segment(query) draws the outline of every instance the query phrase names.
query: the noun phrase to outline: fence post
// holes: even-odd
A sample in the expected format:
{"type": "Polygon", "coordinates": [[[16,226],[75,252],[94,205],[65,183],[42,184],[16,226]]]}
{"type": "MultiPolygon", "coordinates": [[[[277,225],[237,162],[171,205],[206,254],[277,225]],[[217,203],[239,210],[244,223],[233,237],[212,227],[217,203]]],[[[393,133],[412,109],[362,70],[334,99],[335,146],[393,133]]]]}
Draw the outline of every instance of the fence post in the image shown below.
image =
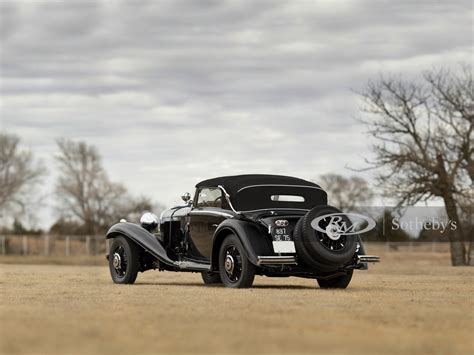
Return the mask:
{"type": "Polygon", "coordinates": [[[2,251],[2,255],[5,255],[6,253],[6,238],[5,236],[1,236],[1,241],[2,251]]]}
{"type": "Polygon", "coordinates": [[[86,236],[86,250],[88,257],[90,254],[90,236],[86,236]]]}
{"type": "Polygon", "coordinates": [[[50,250],[50,243],[49,245],[50,240],[49,235],[44,235],[44,254],[47,256],[49,256],[50,250]]]}
{"type": "Polygon", "coordinates": [[[22,251],[23,255],[27,255],[28,251],[28,240],[26,235],[25,234],[22,238],[22,251]]]}
{"type": "Polygon", "coordinates": [[[110,252],[110,239],[106,239],[106,254],[107,256],[110,252]]]}
{"type": "Polygon", "coordinates": [[[69,256],[70,254],[70,238],[71,237],[67,236],[65,238],[65,252],[66,256],[69,256]]]}

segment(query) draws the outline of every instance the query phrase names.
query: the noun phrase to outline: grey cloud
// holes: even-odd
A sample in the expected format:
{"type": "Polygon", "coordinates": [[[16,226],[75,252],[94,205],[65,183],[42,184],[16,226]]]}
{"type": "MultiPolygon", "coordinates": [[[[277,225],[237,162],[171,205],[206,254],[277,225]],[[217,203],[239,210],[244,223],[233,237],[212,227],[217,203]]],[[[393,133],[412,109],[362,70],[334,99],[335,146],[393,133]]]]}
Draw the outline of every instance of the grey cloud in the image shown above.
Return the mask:
{"type": "Polygon", "coordinates": [[[257,172],[290,174],[309,178],[328,171],[347,173],[345,166],[361,164],[369,152],[363,130],[353,118],[358,112],[358,99],[352,90],[359,88],[381,71],[399,72],[411,76],[434,65],[448,65],[460,61],[470,62],[472,54],[472,4],[468,1],[437,2],[433,1],[286,1],[137,1],[2,2],[0,24],[2,52],[0,56],[1,84],[0,128],[20,134],[26,143],[53,166],[54,139],[60,136],[87,141],[98,146],[112,178],[124,181],[135,193],[147,193],[168,204],[199,179],[221,174],[257,172]]]}

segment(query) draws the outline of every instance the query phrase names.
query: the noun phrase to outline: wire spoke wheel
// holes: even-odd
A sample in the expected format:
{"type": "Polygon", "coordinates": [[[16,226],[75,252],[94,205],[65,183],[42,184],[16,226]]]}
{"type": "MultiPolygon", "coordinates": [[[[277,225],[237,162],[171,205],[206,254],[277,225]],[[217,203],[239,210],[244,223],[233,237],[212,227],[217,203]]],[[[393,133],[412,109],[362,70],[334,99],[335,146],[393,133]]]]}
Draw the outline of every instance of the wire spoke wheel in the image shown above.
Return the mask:
{"type": "Polygon", "coordinates": [[[314,230],[317,240],[328,250],[336,252],[342,250],[347,243],[346,236],[340,233],[342,227],[342,222],[331,222],[331,218],[327,217],[320,222],[319,225],[322,229],[325,229],[326,233],[314,230]]]}
{"type": "Polygon", "coordinates": [[[124,246],[119,245],[114,251],[112,255],[113,259],[113,264],[115,273],[120,277],[124,277],[127,270],[127,254],[123,247],[124,246]]]}
{"type": "Polygon", "coordinates": [[[229,234],[224,239],[219,249],[219,258],[218,267],[221,280],[226,287],[237,288],[246,288],[251,287],[256,273],[256,266],[249,261],[248,255],[239,238],[234,234],[229,234]]]}
{"type": "Polygon", "coordinates": [[[342,266],[352,260],[356,251],[359,236],[348,232],[352,227],[350,219],[335,207],[324,205],[314,207],[308,212],[297,222],[293,235],[295,242],[295,246],[298,256],[303,264],[321,272],[332,272],[337,270],[342,266]],[[313,225],[317,218],[317,225],[313,225]]]}
{"type": "Polygon", "coordinates": [[[242,257],[238,249],[233,245],[231,245],[226,249],[225,254],[224,269],[229,280],[234,283],[239,281],[242,274],[242,257]]]}
{"type": "Polygon", "coordinates": [[[133,242],[121,236],[117,236],[113,241],[110,249],[111,251],[109,255],[109,267],[112,279],[115,283],[130,284],[134,283],[136,279],[139,268],[139,258],[137,245],[133,242]]]}

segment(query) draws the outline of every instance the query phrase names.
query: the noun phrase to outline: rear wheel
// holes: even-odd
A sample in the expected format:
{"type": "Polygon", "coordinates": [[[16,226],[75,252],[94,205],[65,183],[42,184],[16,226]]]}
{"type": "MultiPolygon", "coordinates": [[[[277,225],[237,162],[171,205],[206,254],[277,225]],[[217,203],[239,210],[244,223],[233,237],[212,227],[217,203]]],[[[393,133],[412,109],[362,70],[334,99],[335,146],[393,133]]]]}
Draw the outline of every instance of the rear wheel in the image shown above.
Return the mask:
{"type": "Polygon", "coordinates": [[[110,248],[109,261],[109,268],[112,279],[114,283],[125,284],[133,284],[136,279],[139,267],[138,247],[135,243],[124,237],[120,236],[114,239],[110,248]]]}
{"type": "Polygon", "coordinates": [[[248,256],[239,239],[236,235],[232,234],[225,238],[220,248],[219,257],[219,271],[222,282],[225,286],[233,288],[247,288],[251,287],[255,276],[256,268],[248,259],[248,256]]]}
{"type": "Polygon", "coordinates": [[[204,282],[204,284],[208,285],[211,284],[221,284],[222,282],[219,273],[213,272],[215,273],[207,272],[202,272],[201,275],[204,282]]]}
{"type": "Polygon", "coordinates": [[[353,272],[353,270],[351,270],[345,275],[344,275],[328,279],[317,279],[318,285],[319,283],[320,288],[335,288],[346,289],[349,284],[352,278],[353,272]]]}

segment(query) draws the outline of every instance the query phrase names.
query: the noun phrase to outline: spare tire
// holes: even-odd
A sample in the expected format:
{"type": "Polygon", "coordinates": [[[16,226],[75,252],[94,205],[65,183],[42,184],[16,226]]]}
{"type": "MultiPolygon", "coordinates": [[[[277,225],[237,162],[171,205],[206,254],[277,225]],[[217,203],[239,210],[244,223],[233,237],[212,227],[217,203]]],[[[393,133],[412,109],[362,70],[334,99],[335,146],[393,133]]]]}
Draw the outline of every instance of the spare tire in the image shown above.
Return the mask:
{"type": "MultiPolygon", "coordinates": [[[[327,231],[325,233],[315,230],[311,224],[316,218],[326,215],[342,212],[336,208],[331,206],[324,205],[315,207],[300,219],[296,225],[293,235],[298,256],[306,266],[317,269],[321,271],[333,271],[337,269],[350,261],[355,254],[358,240],[357,235],[347,235],[337,233],[337,229],[338,225],[331,221],[331,217],[324,218],[320,221],[319,226],[327,231]]],[[[342,215],[339,224],[346,223],[348,227],[351,223],[347,216],[342,215]]]]}
{"type": "Polygon", "coordinates": [[[330,271],[334,269],[334,268],[320,262],[308,252],[303,242],[301,229],[302,223],[304,217],[302,217],[297,223],[294,230],[293,235],[294,242],[297,255],[299,259],[305,266],[318,269],[320,271],[330,271]]]}

